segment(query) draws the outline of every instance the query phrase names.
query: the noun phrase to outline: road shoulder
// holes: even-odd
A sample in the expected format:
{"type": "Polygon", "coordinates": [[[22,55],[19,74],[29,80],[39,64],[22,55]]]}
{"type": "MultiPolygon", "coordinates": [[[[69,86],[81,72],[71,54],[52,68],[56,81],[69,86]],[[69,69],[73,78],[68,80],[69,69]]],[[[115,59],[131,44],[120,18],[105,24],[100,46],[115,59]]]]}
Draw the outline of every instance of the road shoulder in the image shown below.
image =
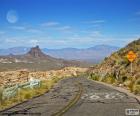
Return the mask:
{"type": "Polygon", "coordinates": [[[90,80],[100,84],[102,84],[116,90],[124,93],[128,95],[128,96],[135,97],[139,102],[140,104],[140,96],[136,95],[135,96],[132,92],[131,94],[130,91],[121,87],[113,86],[113,85],[102,82],[89,79],[90,80]]]}

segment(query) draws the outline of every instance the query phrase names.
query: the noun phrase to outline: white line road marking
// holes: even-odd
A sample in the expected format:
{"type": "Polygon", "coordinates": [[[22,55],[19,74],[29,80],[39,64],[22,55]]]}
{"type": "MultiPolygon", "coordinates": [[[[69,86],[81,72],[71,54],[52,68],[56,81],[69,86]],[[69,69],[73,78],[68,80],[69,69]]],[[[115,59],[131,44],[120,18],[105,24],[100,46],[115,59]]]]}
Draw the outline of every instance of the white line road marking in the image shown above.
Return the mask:
{"type": "Polygon", "coordinates": [[[80,98],[83,99],[93,100],[102,99],[119,99],[124,97],[125,96],[121,93],[117,92],[113,92],[109,93],[93,93],[85,94],[80,98]]]}
{"type": "Polygon", "coordinates": [[[117,96],[114,95],[109,94],[105,95],[105,99],[113,99],[117,96]]]}
{"type": "Polygon", "coordinates": [[[93,95],[89,97],[91,100],[95,100],[100,99],[100,97],[96,95],[93,95]]]}

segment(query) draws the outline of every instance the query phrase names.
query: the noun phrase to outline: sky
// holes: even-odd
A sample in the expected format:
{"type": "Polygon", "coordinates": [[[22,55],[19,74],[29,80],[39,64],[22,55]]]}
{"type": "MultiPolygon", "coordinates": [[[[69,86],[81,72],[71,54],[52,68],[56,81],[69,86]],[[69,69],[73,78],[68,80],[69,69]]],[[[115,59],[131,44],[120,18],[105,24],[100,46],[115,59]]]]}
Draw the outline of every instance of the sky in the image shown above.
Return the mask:
{"type": "Polygon", "coordinates": [[[52,48],[54,49],[70,47],[75,48],[87,48],[102,44],[110,45],[114,46],[123,47],[130,42],[139,38],[140,36],[140,0],[0,0],[0,48],[7,48],[21,46],[25,46],[30,47],[38,45],[42,48],[52,48]]]}

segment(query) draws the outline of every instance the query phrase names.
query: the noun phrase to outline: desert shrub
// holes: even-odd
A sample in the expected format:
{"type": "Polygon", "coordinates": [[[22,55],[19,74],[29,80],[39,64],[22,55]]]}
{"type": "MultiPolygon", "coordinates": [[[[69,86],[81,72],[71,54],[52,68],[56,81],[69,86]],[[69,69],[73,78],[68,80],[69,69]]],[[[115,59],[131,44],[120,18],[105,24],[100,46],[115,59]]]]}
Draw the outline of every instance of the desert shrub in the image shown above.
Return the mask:
{"type": "Polygon", "coordinates": [[[107,61],[108,57],[106,57],[105,56],[104,61],[107,61]]]}
{"type": "Polygon", "coordinates": [[[132,93],[133,91],[133,87],[134,83],[132,82],[130,82],[128,86],[129,89],[132,93]]]}
{"type": "Polygon", "coordinates": [[[140,65],[140,59],[138,59],[137,64],[138,65],[140,65]]]}
{"type": "Polygon", "coordinates": [[[137,79],[135,83],[136,85],[140,85],[140,79],[137,79]]]}
{"type": "Polygon", "coordinates": [[[83,73],[80,72],[79,74],[79,71],[75,77],[83,77],[87,78],[89,76],[89,72],[81,72],[83,73]]]}
{"type": "Polygon", "coordinates": [[[25,88],[27,89],[21,89],[19,93],[17,94],[18,98],[18,100],[23,101],[27,99],[33,98],[32,97],[34,94],[34,90],[29,88],[25,88]]]}
{"type": "Polygon", "coordinates": [[[134,94],[140,94],[140,85],[135,85],[134,84],[133,89],[134,94]]]}
{"type": "Polygon", "coordinates": [[[10,100],[12,103],[16,103],[17,101],[17,97],[15,97],[10,100]]]}
{"type": "Polygon", "coordinates": [[[128,89],[132,92],[133,92],[133,87],[135,83],[135,82],[132,77],[131,77],[127,79],[124,83],[125,86],[129,88],[128,89]]]}
{"type": "Polygon", "coordinates": [[[47,89],[48,88],[49,90],[52,86],[54,82],[53,80],[49,80],[45,82],[43,86],[43,87],[47,89]]]}
{"type": "Polygon", "coordinates": [[[131,83],[131,80],[129,80],[127,79],[124,83],[124,84],[127,88],[131,83]]]}
{"type": "Polygon", "coordinates": [[[36,96],[44,93],[48,90],[44,89],[39,88],[41,89],[35,89],[34,91],[34,95],[36,96]]]}
{"type": "Polygon", "coordinates": [[[98,81],[99,80],[99,76],[93,73],[91,73],[89,77],[90,79],[98,81]]]}
{"type": "Polygon", "coordinates": [[[3,97],[2,99],[3,95],[3,89],[4,88],[0,87],[0,106],[2,103],[3,97]]]}
{"type": "Polygon", "coordinates": [[[127,76],[124,76],[121,78],[123,83],[124,82],[127,80],[127,76]]]}
{"type": "Polygon", "coordinates": [[[121,60],[120,65],[125,65],[126,68],[130,63],[126,57],[124,57],[122,61],[121,60]]]}
{"type": "Polygon", "coordinates": [[[107,74],[102,78],[101,77],[100,81],[111,84],[115,83],[117,81],[115,76],[113,75],[115,74],[107,74]]]}
{"type": "Polygon", "coordinates": [[[114,76],[109,75],[105,77],[102,81],[107,83],[112,84],[116,82],[116,80],[114,76]]]}
{"type": "MultiPolygon", "coordinates": [[[[4,109],[11,106],[24,101],[29,99],[35,96],[42,94],[46,92],[53,86],[54,82],[54,80],[48,80],[46,81],[41,81],[41,83],[39,87],[29,88],[21,88],[18,92],[16,96],[8,100],[4,100],[2,106],[0,103],[0,109],[4,109]]],[[[0,95],[1,93],[1,88],[0,90],[0,95]]]]}
{"type": "Polygon", "coordinates": [[[61,79],[57,77],[53,77],[53,82],[56,83],[61,79]]]}
{"type": "Polygon", "coordinates": [[[28,99],[32,98],[32,94],[31,93],[27,93],[24,95],[24,99],[28,99]]]}

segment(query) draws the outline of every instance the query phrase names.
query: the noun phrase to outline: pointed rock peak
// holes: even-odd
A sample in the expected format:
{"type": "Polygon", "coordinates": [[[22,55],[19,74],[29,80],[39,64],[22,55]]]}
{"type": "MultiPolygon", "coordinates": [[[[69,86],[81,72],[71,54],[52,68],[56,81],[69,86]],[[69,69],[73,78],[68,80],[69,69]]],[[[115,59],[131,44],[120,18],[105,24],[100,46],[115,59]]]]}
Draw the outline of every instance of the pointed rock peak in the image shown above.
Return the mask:
{"type": "Polygon", "coordinates": [[[41,57],[46,57],[46,56],[41,50],[38,45],[35,47],[31,48],[29,52],[27,54],[31,56],[36,58],[41,57]]]}
{"type": "Polygon", "coordinates": [[[38,45],[35,47],[33,48],[40,49],[38,45]]]}

